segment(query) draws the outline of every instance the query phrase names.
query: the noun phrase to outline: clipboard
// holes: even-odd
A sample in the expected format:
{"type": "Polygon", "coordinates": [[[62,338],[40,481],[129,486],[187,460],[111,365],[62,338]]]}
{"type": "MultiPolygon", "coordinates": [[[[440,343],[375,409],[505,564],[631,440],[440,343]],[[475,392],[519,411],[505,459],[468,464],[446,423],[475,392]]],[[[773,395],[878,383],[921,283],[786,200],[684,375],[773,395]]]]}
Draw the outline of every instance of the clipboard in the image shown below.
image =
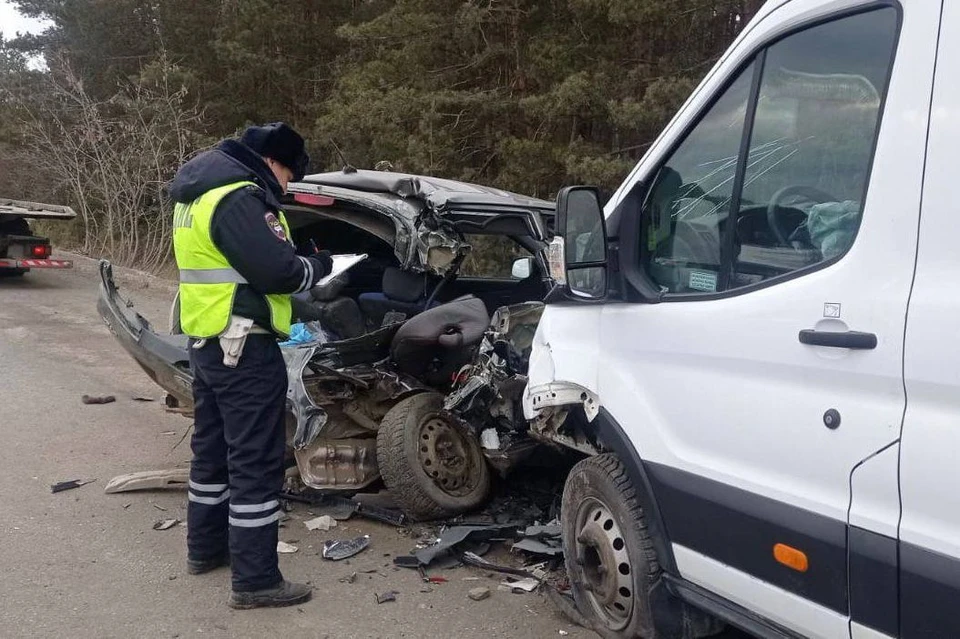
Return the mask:
{"type": "Polygon", "coordinates": [[[332,267],[330,274],[319,280],[314,286],[322,286],[327,284],[343,273],[347,271],[367,258],[369,254],[343,254],[339,255],[331,255],[332,267]]]}

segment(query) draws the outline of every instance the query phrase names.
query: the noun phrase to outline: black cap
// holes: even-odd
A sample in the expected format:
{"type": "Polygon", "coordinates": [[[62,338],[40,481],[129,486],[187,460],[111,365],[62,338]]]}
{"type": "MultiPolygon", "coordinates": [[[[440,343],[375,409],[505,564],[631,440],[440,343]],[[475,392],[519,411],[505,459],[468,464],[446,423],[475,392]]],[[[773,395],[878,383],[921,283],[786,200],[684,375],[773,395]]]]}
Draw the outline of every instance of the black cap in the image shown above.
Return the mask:
{"type": "Polygon", "coordinates": [[[282,164],[293,172],[293,182],[302,180],[307,170],[310,158],[305,149],[305,142],[302,136],[286,123],[279,122],[258,126],[253,126],[246,129],[241,137],[241,142],[263,157],[270,158],[282,164]]]}

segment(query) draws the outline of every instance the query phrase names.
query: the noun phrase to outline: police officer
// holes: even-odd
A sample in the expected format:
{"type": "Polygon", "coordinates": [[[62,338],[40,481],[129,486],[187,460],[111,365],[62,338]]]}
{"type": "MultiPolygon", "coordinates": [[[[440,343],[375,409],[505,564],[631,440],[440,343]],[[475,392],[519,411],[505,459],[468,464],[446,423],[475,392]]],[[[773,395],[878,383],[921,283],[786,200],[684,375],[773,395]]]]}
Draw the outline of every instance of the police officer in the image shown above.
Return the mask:
{"type": "Polygon", "coordinates": [[[188,573],[201,574],[229,564],[232,569],[232,591],[228,604],[237,609],[294,605],[310,600],[310,586],[286,582],[279,571],[277,553],[279,506],[278,496],[284,478],[286,370],[276,339],[289,335],[291,322],[291,294],[306,291],[331,270],[331,259],[326,252],[307,257],[297,256],[279,200],[290,182],[302,179],[309,161],[302,136],[284,123],[247,128],[239,140],[226,140],[181,166],[169,189],[174,202],[174,251],[180,274],[180,319],[183,332],[191,338],[190,359],[194,376],[195,426],[188,498],[188,573]]]}

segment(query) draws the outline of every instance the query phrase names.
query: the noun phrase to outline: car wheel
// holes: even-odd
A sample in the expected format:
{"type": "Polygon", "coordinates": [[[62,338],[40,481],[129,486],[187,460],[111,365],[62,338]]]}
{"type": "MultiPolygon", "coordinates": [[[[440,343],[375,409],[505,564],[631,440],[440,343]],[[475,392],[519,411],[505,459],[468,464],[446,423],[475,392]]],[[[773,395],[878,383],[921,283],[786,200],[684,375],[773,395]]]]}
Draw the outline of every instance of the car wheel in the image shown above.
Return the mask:
{"type": "Polygon", "coordinates": [[[30,269],[0,269],[0,277],[21,277],[25,275],[30,269]]]}
{"type": "Polygon", "coordinates": [[[662,598],[653,595],[662,575],[652,538],[647,528],[644,514],[636,498],[636,492],[619,458],[612,454],[602,454],[582,460],[570,471],[564,488],[561,510],[562,537],[566,568],[577,607],[598,634],[609,639],[662,639],[666,638],[691,639],[712,635],[724,629],[722,623],[672,598],[665,607],[662,598]]]}
{"type": "Polygon", "coordinates": [[[381,422],[377,439],[377,457],[381,474],[387,487],[402,510],[415,519],[426,520],[457,514],[480,506],[486,499],[490,490],[490,472],[482,453],[478,439],[458,424],[441,415],[442,395],[435,393],[422,393],[402,400],[387,413],[381,422]]]}

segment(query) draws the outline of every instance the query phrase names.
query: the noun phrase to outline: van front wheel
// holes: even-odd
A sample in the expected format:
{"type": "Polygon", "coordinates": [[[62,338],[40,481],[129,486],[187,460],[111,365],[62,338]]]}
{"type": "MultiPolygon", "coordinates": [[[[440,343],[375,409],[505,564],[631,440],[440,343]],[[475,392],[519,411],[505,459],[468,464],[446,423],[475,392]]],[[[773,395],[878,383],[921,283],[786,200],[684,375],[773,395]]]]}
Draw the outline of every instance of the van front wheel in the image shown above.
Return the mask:
{"type": "Polygon", "coordinates": [[[602,454],[582,460],[570,471],[564,488],[561,512],[562,537],[566,568],[577,607],[598,634],[609,639],[693,639],[712,635],[723,629],[723,624],[696,610],[688,610],[680,601],[673,601],[669,607],[682,618],[663,623],[662,609],[655,616],[652,594],[661,577],[661,569],[643,511],[636,498],[636,491],[622,463],[615,454],[602,454]]]}

